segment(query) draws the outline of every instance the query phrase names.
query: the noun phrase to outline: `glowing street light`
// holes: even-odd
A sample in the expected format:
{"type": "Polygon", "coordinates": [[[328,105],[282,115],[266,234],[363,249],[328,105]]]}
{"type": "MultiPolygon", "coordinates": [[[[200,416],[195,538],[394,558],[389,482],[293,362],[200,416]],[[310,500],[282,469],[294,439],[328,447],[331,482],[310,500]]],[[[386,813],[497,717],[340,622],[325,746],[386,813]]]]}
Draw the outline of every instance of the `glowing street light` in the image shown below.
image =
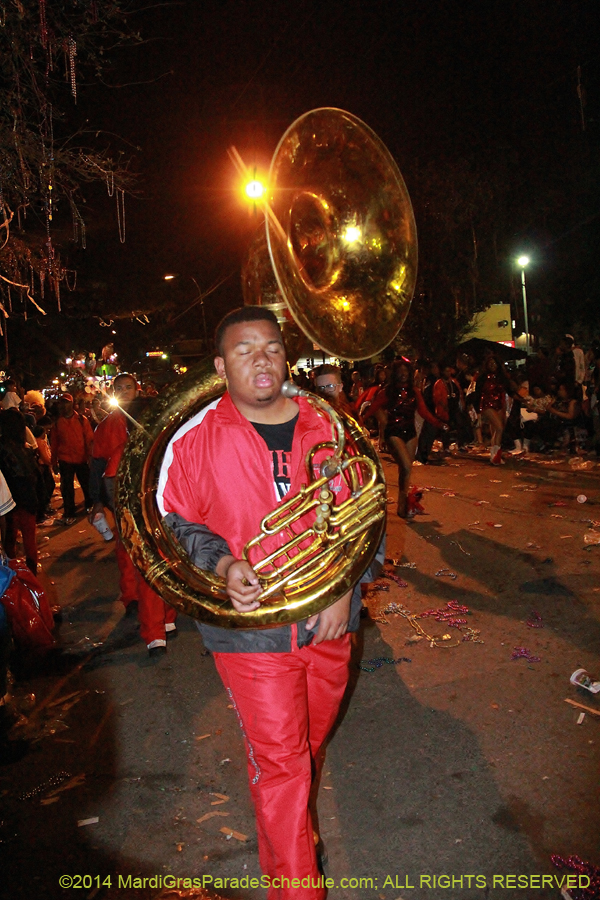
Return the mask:
{"type": "Polygon", "coordinates": [[[259,179],[253,179],[245,185],[245,192],[248,198],[255,201],[261,198],[264,194],[266,189],[264,184],[259,179]]]}
{"type": "Polygon", "coordinates": [[[528,324],[528,315],[526,289],[525,268],[528,264],[530,260],[528,256],[522,255],[517,260],[518,265],[521,267],[521,277],[522,293],[524,316],[524,324],[526,343],[526,354],[529,355],[530,349],[530,344],[528,324]]]}

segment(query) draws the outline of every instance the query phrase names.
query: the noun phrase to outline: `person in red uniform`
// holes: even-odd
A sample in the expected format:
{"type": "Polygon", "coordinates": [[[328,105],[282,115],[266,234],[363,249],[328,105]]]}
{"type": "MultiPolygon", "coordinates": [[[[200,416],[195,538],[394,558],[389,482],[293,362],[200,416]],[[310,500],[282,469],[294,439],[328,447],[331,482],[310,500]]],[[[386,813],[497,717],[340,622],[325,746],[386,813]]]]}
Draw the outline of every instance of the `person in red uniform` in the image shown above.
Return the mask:
{"type": "Polygon", "coordinates": [[[89,492],[89,462],[93,440],[93,433],[88,419],[74,410],[72,394],[64,393],[59,402],[59,417],[50,431],[50,440],[52,464],[55,473],[60,473],[60,488],[63,501],[63,516],[60,522],[66,526],[74,523],[76,510],[74,488],[74,478],[77,477],[84,496],[86,510],[91,504],[89,492]]]}
{"type": "MultiPolygon", "coordinates": [[[[139,393],[136,378],[126,373],[121,373],[114,379],[113,386],[114,395],[119,405],[108,417],[99,424],[95,432],[91,466],[90,491],[93,505],[89,517],[91,523],[97,514],[104,512],[104,499],[114,513],[114,483],[117,470],[128,438],[130,427],[135,427],[123,412],[137,413],[136,404],[139,393]]],[[[120,574],[120,599],[125,606],[127,615],[133,614],[137,608],[141,635],[146,644],[151,658],[166,653],[168,636],[174,636],[176,632],[176,611],[162,600],[147,584],[131,561],[121,541],[117,535],[115,548],[120,574]]]]}
{"type": "MultiPolygon", "coordinates": [[[[167,523],[197,566],[214,571],[226,580],[226,590],[237,612],[259,608],[261,588],[255,572],[241,557],[246,542],[260,532],[260,522],[288,492],[295,493],[306,479],[304,462],[307,451],[318,442],[331,440],[331,423],[302,398],[294,400],[282,396],[281,387],[286,378],[286,357],[281,333],[274,314],[262,307],[246,307],[229,314],[217,328],[215,368],[227,381],[227,393],[192,418],[175,435],[166,452],[160,476],[157,499],[167,523]]],[[[359,585],[323,611],[295,624],[265,629],[238,630],[199,624],[206,648],[212,651],[218,671],[242,725],[246,746],[250,787],[255,809],[260,862],[263,873],[271,879],[268,900],[323,900],[326,893],[319,871],[309,801],[319,751],[336,718],[347,683],[350,648],[349,631],[358,629],[361,604],[359,585]],[[291,887],[293,878],[308,879],[303,887],[291,887]]],[[[344,496],[345,486],[338,479],[331,488],[344,496]]]]}
{"type": "Polygon", "coordinates": [[[384,433],[385,441],[398,467],[398,496],[397,515],[402,518],[413,518],[416,512],[414,503],[409,503],[410,478],[418,441],[414,414],[419,413],[423,419],[438,429],[447,429],[447,425],[431,413],[424,401],[421,393],[414,385],[414,375],[412,366],[406,360],[397,360],[392,367],[390,382],[383,391],[379,393],[365,414],[373,415],[381,408],[387,409],[387,422],[384,433]]]}
{"type": "Polygon", "coordinates": [[[482,421],[489,423],[491,431],[490,461],[493,466],[502,464],[501,453],[502,437],[506,422],[506,404],[508,385],[508,381],[501,366],[492,354],[484,360],[481,373],[477,380],[475,393],[482,421]]]}

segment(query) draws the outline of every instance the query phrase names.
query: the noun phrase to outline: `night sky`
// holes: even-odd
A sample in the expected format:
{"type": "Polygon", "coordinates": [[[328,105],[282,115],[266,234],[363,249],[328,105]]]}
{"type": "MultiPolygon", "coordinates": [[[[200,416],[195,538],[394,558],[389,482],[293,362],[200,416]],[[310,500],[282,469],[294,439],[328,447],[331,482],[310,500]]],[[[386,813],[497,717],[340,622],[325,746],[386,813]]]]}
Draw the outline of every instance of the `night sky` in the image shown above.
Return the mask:
{"type": "MultiPolygon", "coordinates": [[[[119,241],[114,203],[101,192],[94,193],[88,205],[88,249],[73,256],[79,272],[79,289],[71,299],[89,310],[97,298],[117,297],[120,309],[149,310],[176,295],[182,309],[196,297],[192,276],[205,289],[222,278],[231,277],[205,304],[211,327],[225,310],[240,302],[239,266],[259,220],[240,199],[226,148],[235,144],[246,162],[266,169],[280,136],[297,116],[316,106],[339,106],[364,119],[384,141],[398,162],[410,192],[416,166],[477,155],[492,171],[496,160],[520,168],[524,195],[559,181],[568,156],[564,148],[583,131],[594,138],[598,125],[598,5],[592,0],[487,0],[475,3],[467,0],[399,0],[395,2],[249,2],[188,0],[151,6],[134,20],[146,40],[140,47],[119,51],[106,81],[115,87],[80,87],[78,105],[92,125],[120,135],[134,146],[133,163],[140,176],[137,197],[126,200],[126,243],[119,241]],[[577,66],[588,95],[583,117],[577,93],[577,66]],[[161,281],[167,271],[181,276],[169,285],[161,281]]],[[[560,237],[560,224],[533,215],[521,221],[514,234],[515,252],[525,247],[538,255],[536,264],[549,279],[553,263],[552,241],[560,237]]],[[[182,335],[193,336],[198,317],[180,321],[182,335]]]]}

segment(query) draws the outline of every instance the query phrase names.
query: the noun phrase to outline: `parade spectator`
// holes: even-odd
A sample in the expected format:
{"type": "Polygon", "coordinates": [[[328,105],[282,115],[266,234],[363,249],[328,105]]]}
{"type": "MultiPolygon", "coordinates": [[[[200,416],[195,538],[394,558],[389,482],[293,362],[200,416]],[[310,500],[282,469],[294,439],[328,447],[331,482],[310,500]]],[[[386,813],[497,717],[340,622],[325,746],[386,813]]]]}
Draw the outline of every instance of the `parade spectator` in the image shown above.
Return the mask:
{"type": "Polygon", "coordinates": [[[46,415],[45,403],[43,394],[39,391],[35,390],[29,390],[24,397],[24,402],[28,404],[29,408],[35,419],[34,425],[38,423],[41,418],[46,415]]]}
{"type": "Polygon", "coordinates": [[[530,385],[539,385],[545,392],[549,391],[552,374],[552,365],[549,352],[546,348],[538,347],[535,354],[529,357],[526,361],[526,365],[527,379],[530,385]]]}
{"type": "Polygon", "coordinates": [[[15,504],[14,508],[6,514],[6,526],[5,550],[9,558],[15,558],[17,554],[17,536],[21,533],[27,566],[36,575],[38,557],[36,533],[36,518],[38,510],[40,481],[41,477],[31,450],[25,446],[25,420],[17,408],[10,408],[0,413],[0,469],[3,474],[15,504]]]}
{"type": "Polygon", "coordinates": [[[559,382],[575,383],[576,379],[576,365],[573,350],[574,341],[571,335],[565,335],[561,340],[556,350],[556,376],[559,382]]]}
{"type": "Polygon", "coordinates": [[[356,407],[360,397],[364,390],[363,378],[361,374],[358,370],[352,371],[351,380],[350,400],[356,407]]]}
{"type": "Polygon", "coordinates": [[[42,476],[43,489],[38,514],[38,524],[42,524],[49,517],[53,515],[53,511],[51,507],[51,500],[56,486],[52,469],[51,451],[48,438],[52,425],[51,419],[47,416],[43,416],[34,429],[34,435],[37,445],[37,460],[42,476]]]}
{"type": "MultiPolygon", "coordinates": [[[[440,434],[444,449],[447,453],[453,435],[462,449],[469,438],[467,427],[464,397],[461,389],[454,376],[455,372],[453,365],[445,365],[441,371],[441,376],[435,383],[433,389],[434,415],[447,427],[440,434]]],[[[427,455],[428,455],[436,435],[428,431],[429,440],[426,446],[427,455]]]]}
{"type": "Polygon", "coordinates": [[[528,384],[525,370],[512,372],[508,375],[507,400],[507,415],[503,437],[505,446],[513,445],[512,454],[518,454],[523,452],[522,410],[528,395],[528,384]]]}
{"type": "Polygon", "coordinates": [[[576,394],[576,386],[569,382],[564,382],[559,385],[556,399],[546,412],[550,418],[551,434],[555,444],[557,443],[575,450],[575,427],[581,413],[581,406],[576,394]]]}
{"type": "Polygon", "coordinates": [[[89,493],[89,462],[93,440],[93,433],[88,419],[74,410],[72,394],[64,393],[59,404],[59,417],[52,427],[50,437],[53,470],[60,474],[60,486],[63,503],[63,514],[60,524],[69,525],[74,523],[76,510],[74,488],[74,479],[76,475],[84,496],[85,508],[91,507],[91,499],[89,493]]]}
{"type": "Polygon", "coordinates": [[[576,383],[582,385],[586,379],[586,372],[585,355],[581,347],[577,346],[574,337],[570,334],[565,335],[567,340],[571,342],[571,351],[572,351],[575,363],[575,377],[574,379],[576,383]]]}
{"type": "Polygon", "coordinates": [[[299,366],[297,375],[294,376],[294,381],[300,388],[308,390],[311,389],[311,383],[305,369],[299,366]]]}
{"type": "Polygon", "coordinates": [[[4,546],[6,535],[6,516],[16,505],[1,469],[0,470],[0,539],[3,547],[4,546]]]}
{"type": "Polygon", "coordinates": [[[1,408],[5,410],[12,408],[19,408],[21,403],[21,398],[17,390],[17,385],[15,379],[9,379],[4,383],[5,393],[0,404],[1,408]]]}
{"type": "Polygon", "coordinates": [[[31,430],[35,427],[37,421],[35,416],[28,402],[22,399],[20,406],[18,407],[22,414],[25,420],[27,428],[31,430]]]}

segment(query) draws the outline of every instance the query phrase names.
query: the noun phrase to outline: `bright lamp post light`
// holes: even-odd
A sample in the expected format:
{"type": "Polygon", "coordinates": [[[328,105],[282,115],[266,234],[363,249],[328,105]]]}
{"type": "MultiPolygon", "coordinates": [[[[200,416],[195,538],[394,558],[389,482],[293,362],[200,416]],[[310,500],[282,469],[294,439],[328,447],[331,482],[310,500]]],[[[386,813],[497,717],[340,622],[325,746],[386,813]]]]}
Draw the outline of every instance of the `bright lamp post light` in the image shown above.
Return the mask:
{"type": "Polygon", "coordinates": [[[518,265],[521,267],[521,275],[522,295],[524,315],[524,323],[526,343],[526,354],[529,355],[530,349],[530,345],[528,323],[528,314],[526,290],[525,269],[529,262],[530,261],[528,256],[522,255],[517,260],[518,265]]]}
{"type": "Polygon", "coordinates": [[[257,179],[254,179],[246,184],[245,188],[245,192],[248,198],[255,201],[261,198],[265,191],[265,187],[263,183],[257,179]]]}

